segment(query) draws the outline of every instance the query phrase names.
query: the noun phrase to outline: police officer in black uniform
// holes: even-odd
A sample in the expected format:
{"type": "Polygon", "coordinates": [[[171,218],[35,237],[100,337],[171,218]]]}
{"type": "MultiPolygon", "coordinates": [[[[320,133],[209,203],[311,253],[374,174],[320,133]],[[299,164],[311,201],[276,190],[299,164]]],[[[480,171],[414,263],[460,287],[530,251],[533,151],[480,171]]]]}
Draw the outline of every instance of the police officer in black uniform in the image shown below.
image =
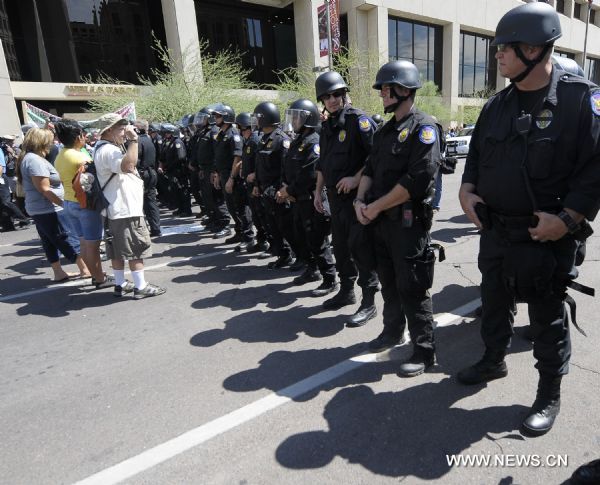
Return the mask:
{"type": "Polygon", "coordinates": [[[322,191],[326,186],[331,212],[333,247],[337,270],[341,284],[340,291],[333,297],[324,302],[323,309],[332,310],[355,303],[354,284],[358,275],[358,283],[362,290],[362,299],[360,307],[347,321],[347,326],[353,327],[362,326],[376,315],[374,298],[378,288],[378,283],[372,246],[361,226],[356,219],[352,205],[367,156],[371,148],[375,127],[371,119],[362,111],[354,108],[349,104],[347,96],[348,88],[340,74],[336,72],[325,72],[318,77],[315,84],[317,99],[322,102],[329,114],[327,120],[323,122],[320,137],[320,157],[317,167],[317,181],[314,205],[319,212],[324,212],[322,191]]]}
{"type": "Polygon", "coordinates": [[[429,289],[432,284],[434,257],[429,234],[432,218],[432,212],[426,201],[431,197],[435,178],[441,158],[441,128],[432,117],[414,108],[415,91],[421,87],[419,71],[413,63],[404,60],[386,63],[378,71],[374,88],[380,90],[385,112],[395,114],[376,134],[372,150],[362,177],[354,205],[356,216],[360,223],[371,229],[374,240],[378,274],[382,286],[384,331],[368,345],[372,351],[379,351],[401,342],[407,321],[413,347],[413,355],[400,366],[399,375],[406,377],[418,376],[435,363],[432,304],[429,289]]]}
{"type": "Polygon", "coordinates": [[[203,108],[195,115],[193,122],[195,127],[196,141],[193,148],[194,152],[191,158],[190,163],[197,173],[204,206],[205,216],[202,221],[208,231],[217,232],[228,224],[228,218],[216,211],[217,203],[222,203],[223,195],[221,190],[216,190],[211,181],[211,174],[215,172],[213,142],[217,135],[219,128],[215,125],[213,117],[211,113],[211,105],[203,108]]]}
{"type": "Polygon", "coordinates": [[[330,217],[316,211],[313,202],[316,185],[316,164],[320,155],[319,134],[314,131],[320,125],[320,114],[318,108],[311,100],[300,99],[293,102],[286,111],[285,125],[290,127],[296,135],[290,146],[283,163],[283,185],[277,194],[277,198],[290,201],[293,213],[293,227],[296,231],[295,239],[298,243],[298,250],[305,254],[296,255],[308,263],[304,272],[293,280],[293,284],[300,285],[315,281],[323,280],[322,284],[312,292],[313,296],[323,296],[339,289],[335,279],[335,267],[328,239],[330,231],[330,217]]]}
{"type": "Polygon", "coordinates": [[[163,150],[162,123],[152,122],[149,126],[148,133],[154,145],[155,149],[157,164],[157,196],[159,203],[166,206],[167,205],[168,189],[168,180],[162,170],[163,150]]]}
{"type": "Polygon", "coordinates": [[[135,120],[134,125],[138,134],[138,156],[137,169],[144,182],[144,199],[143,208],[150,230],[151,237],[156,237],[161,236],[160,217],[160,211],[158,206],[156,184],[157,186],[157,162],[155,146],[147,132],[149,128],[148,122],[144,120],[135,120]]]}
{"type": "Polygon", "coordinates": [[[238,250],[241,251],[245,250],[250,253],[255,253],[267,251],[269,247],[268,236],[265,226],[265,213],[264,208],[259,197],[253,196],[253,192],[256,175],[256,157],[260,138],[258,133],[252,129],[252,114],[244,112],[237,115],[236,122],[242,136],[244,145],[243,144],[242,163],[240,173],[240,185],[242,190],[238,190],[236,193],[240,200],[239,205],[244,205],[250,207],[251,213],[252,221],[256,230],[256,240],[249,244],[241,243],[238,250]]]}
{"type": "Polygon", "coordinates": [[[191,202],[186,171],[187,169],[187,154],[184,142],[180,137],[179,129],[174,124],[164,124],[163,127],[164,136],[163,141],[164,147],[162,153],[162,169],[169,181],[169,199],[176,208],[174,215],[181,217],[188,217],[192,216],[191,207],[191,202]]]}
{"type": "Polygon", "coordinates": [[[506,376],[508,371],[504,359],[513,333],[511,307],[513,299],[528,303],[534,355],[539,376],[537,396],[522,425],[524,434],[537,436],[550,431],[559,412],[561,378],[568,372],[571,344],[565,303],[575,303],[565,291],[577,274],[575,266],[578,242],[589,234],[587,222],[596,216],[600,202],[600,89],[589,81],[554,67],[550,58],[554,41],[561,36],[560,18],[552,6],[537,2],[519,6],[506,13],[499,22],[493,44],[497,46],[500,73],[511,80],[511,84],[491,98],[483,109],[473,133],[460,190],[461,205],[469,219],[481,229],[479,267],[482,274],[482,304],[481,335],[486,348],[482,360],[458,373],[458,380],[465,384],[476,384],[506,376]]]}
{"type": "Polygon", "coordinates": [[[186,145],[187,161],[187,174],[189,183],[190,193],[200,208],[200,212],[196,214],[196,218],[202,218],[205,214],[205,209],[201,194],[200,183],[197,165],[194,164],[195,155],[197,150],[197,145],[199,136],[196,130],[196,125],[194,124],[195,114],[188,114],[182,118],[182,124],[187,135],[184,139],[186,145]]]}
{"type": "Polygon", "coordinates": [[[212,110],[216,125],[219,129],[213,143],[216,170],[213,174],[213,183],[216,189],[221,188],[226,206],[220,206],[219,211],[228,212],[235,222],[235,234],[231,236],[231,230],[228,225],[229,223],[213,236],[216,238],[232,236],[225,240],[226,244],[252,241],[252,231],[251,222],[246,214],[241,217],[242,211],[238,211],[233,194],[233,184],[241,163],[243,142],[238,130],[234,125],[235,121],[235,111],[229,106],[220,104],[212,110]]]}
{"type": "Polygon", "coordinates": [[[291,211],[288,203],[277,203],[276,194],[281,185],[282,164],[291,142],[290,138],[283,132],[279,125],[281,120],[278,108],[272,102],[262,102],[255,107],[253,115],[258,128],[263,134],[259,141],[256,159],[256,171],[255,186],[253,193],[256,198],[260,196],[264,207],[266,228],[271,237],[271,251],[278,259],[269,263],[267,267],[271,269],[285,267],[292,263],[290,240],[284,239],[284,226],[287,220],[289,224],[291,211]]]}

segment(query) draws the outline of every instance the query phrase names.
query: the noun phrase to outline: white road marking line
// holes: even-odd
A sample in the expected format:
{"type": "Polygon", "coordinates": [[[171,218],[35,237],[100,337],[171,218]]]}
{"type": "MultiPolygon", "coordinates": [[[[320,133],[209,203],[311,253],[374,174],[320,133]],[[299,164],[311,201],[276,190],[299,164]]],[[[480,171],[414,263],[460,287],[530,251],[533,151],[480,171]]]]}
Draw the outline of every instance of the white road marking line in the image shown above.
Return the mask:
{"type": "MultiPolygon", "coordinates": [[[[237,427],[289,402],[298,397],[368,363],[378,362],[380,354],[365,353],[357,355],[339,363],[320,372],[236,410],[178,436],[75,483],[74,485],[108,485],[117,484],[123,481],[160,464],[174,457],[206,442],[213,438],[237,427]]],[[[481,300],[477,299],[466,304],[448,313],[440,314],[435,318],[439,326],[446,326],[462,318],[476,308],[481,300]]]]}
{"type": "MultiPolygon", "coordinates": [[[[14,300],[25,297],[49,292],[66,287],[72,287],[89,285],[90,278],[86,278],[88,279],[68,281],[64,283],[54,284],[52,286],[26,291],[11,295],[0,296],[0,303],[14,300]]],[[[206,254],[189,257],[145,267],[145,271],[149,271],[168,266],[174,266],[193,261],[233,252],[233,250],[222,250],[206,254]]],[[[129,269],[126,273],[130,273],[129,269]]]]}

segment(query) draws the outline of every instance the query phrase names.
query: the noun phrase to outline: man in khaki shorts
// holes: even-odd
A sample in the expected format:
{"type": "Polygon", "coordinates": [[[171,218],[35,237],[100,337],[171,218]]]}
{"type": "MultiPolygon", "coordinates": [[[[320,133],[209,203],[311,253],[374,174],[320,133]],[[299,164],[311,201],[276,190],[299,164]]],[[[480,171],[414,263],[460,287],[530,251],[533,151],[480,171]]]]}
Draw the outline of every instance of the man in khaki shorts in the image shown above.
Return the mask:
{"type": "Polygon", "coordinates": [[[110,204],[106,212],[108,225],[107,254],[112,261],[115,279],[114,297],[120,297],[125,293],[133,291],[135,300],[163,294],[166,290],[145,281],[143,259],[151,256],[151,243],[149,230],[144,219],[143,206],[144,188],[143,181],[136,169],[138,154],[138,135],[128,121],[117,114],[107,114],[96,120],[95,127],[100,129],[100,141],[96,144],[94,152],[94,161],[100,186],[104,188],[103,192],[110,204]],[[134,283],[125,280],[125,260],[128,260],[134,283]]]}

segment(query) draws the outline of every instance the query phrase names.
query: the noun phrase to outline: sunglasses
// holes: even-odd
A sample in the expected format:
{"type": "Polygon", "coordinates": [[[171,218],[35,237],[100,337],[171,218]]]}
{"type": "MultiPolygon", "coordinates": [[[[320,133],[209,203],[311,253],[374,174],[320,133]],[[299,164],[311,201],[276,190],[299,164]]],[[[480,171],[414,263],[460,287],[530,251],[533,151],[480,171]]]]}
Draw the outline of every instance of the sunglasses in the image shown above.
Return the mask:
{"type": "Polygon", "coordinates": [[[340,98],[344,96],[344,92],[342,91],[334,91],[336,92],[326,94],[321,97],[321,100],[324,101],[328,100],[330,98],[340,98]]]}
{"type": "Polygon", "coordinates": [[[512,49],[514,48],[514,45],[509,43],[510,44],[497,44],[497,51],[500,52],[506,52],[509,48],[512,49]]]}

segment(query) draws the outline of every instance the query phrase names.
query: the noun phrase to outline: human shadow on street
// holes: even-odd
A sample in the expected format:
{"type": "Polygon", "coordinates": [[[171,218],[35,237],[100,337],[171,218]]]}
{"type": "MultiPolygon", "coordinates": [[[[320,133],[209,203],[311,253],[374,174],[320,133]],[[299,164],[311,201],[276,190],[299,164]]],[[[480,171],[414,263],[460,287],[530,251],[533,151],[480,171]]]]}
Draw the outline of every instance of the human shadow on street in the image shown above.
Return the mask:
{"type": "Polygon", "coordinates": [[[445,286],[442,290],[432,295],[433,305],[433,309],[435,313],[444,313],[454,310],[460,305],[471,301],[480,297],[479,285],[465,286],[454,284],[450,284],[445,286]]]}
{"type": "Polygon", "coordinates": [[[439,229],[431,232],[431,238],[435,241],[439,241],[447,243],[452,243],[456,242],[461,238],[471,236],[476,236],[479,230],[474,226],[469,227],[447,228],[439,229]]]}
{"type": "Polygon", "coordinates": [[[247,343],[282,343],[295,341],[301,333],[314,338],[321,338],[333,336],[344,328],[345,317],[340,315],[328,316],[320,316],[322,310],[320,306],[306,307],[298,305],[281,311],[268,311],[254,310],[232,317],[224,322],[224,328],[212,329],[198,333],[190,339],[190,344],[199,347],[211,347],[231,339],[247,343]]]}
{"type": "MultiPolygon", "coordinates": [[[[313,375],[354,356],[368,351],[367,342],[360,342],[346,348],[339,347],[323,349],[312,349],[297,351],[275,351],[260,360],[256,368],[244,370],[225,379],[223,387],[228,390],[236,392],[251,392],[263,389],[287,395],[285,389],[301,380],[313,375]]],[[[479,338],[479,324],[472,322],[464,321],[459,324],[436,328],[435,333],[438,365],[430,369],[429,374],[440,374],[455,375],[459,370],[474,363],[483,353],[484,347],[479,338]]],[[[376,355],[377,361],[361,365],[349,372],[302,395],[293,397],[294,401],[307,401],[318,395],[321,391],[368,383],[380,382],[385,375],[397,373],[399,362],[410,357],[413,347],[408,343],[376,355]]],[[[260,326],[250,324],[246,330],[247,336],[239,339],[247,342],[256,341],[260,326]]],[[[510,353],[516,353],[530,350],[528,343],[519,340],[513,343],[510,353]]],[[[208,331],[203,337],[203,344],[208,343],[207,336],[222,337],[220,333],[208,331]]],[[[286,318],[279,326],[295,331],[294,325],[289,325],[286,318]]],[[[474,386],[472,393],[485,389],[486,385],[474,386]]],[[[322,324],[315,320],[316,325],[312,327],[301,327],[320,329],[322,324]]],[[[411,382],[404,379],[397,382],[411,382]]]]}
{"type": "Polygon", "coordinates": [[[443,478],[453,467],[447,460],[447,455],[457,455],[483,439],[498,440],[523,439],[516,431],[529,408],[521,405],[498,405],[480,409],[464,409],[457,403],[482,389],[477,386],[460,386],[449,376],[436,383],[417,383],[397,392],[383,392],[375,394],[371,388],[363,385],[342,389],[326,404],[323,415],[327,422],[325,429],[309,431],[290,436],[280,444],[275,453],[278,464],[295,470],[322,468],[338,457],[351,463],[359,464],[374,474],[400,478],[415,477],[425,480],[433,480],[443,478]]]}
{"type": "Polygon", "coordinates": [[[458,224],[471,224],[472,226],[472,223],[465,214],[459,214],[446,219],[436,219],[436,222],[448,222],[458,224]]]}

